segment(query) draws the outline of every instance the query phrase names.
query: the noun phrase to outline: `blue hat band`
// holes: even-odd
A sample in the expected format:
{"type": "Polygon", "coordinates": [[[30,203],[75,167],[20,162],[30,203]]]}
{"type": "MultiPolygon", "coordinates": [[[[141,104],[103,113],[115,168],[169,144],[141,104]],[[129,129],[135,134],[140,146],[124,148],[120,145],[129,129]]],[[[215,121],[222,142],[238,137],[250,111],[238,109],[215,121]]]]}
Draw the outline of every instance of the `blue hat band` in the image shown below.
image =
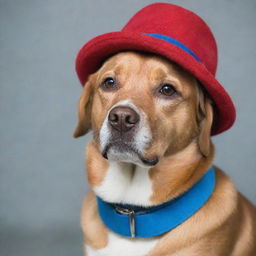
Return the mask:
{"type": "Polygon", "coordinates": [[[194,54],[192,50],[191,50],[186,46],[180,42],[175,39],[172,38],[164,35],[152,33],[145,33],[143,34],[148,35],[156,38],[159,39],[163,40],[178,47],[188,53],[195,59],[199,62],[201,62],[199,58],[194,54]]]}

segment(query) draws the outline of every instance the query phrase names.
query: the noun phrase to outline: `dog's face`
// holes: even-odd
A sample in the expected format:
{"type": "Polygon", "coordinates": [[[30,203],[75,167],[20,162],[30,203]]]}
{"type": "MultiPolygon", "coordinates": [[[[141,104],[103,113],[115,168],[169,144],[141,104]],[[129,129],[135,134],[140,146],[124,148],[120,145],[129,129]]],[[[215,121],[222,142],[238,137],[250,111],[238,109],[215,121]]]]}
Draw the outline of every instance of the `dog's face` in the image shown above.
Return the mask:
{"type": "Polygon", "coordinates": [[[74,137],[83,136],[88,130],[92,129],[95,140],[103,157],[111,161],[130,162],[143,166],[155,166],[161,158],[175,153],[186,147],[195,139],[198,143],[198,150],[202,155],[207,156],[209,152],[209,140],[212,121],[212,111],[209,99],[205,97],[198,84],[197,80],[190,74],[177,65],[159,56],[132,52],[121,52],[108,59],[98,71],[89,77],[79,101],[78,112],[79,119],[77,127],[74,133],[74,137]]]}

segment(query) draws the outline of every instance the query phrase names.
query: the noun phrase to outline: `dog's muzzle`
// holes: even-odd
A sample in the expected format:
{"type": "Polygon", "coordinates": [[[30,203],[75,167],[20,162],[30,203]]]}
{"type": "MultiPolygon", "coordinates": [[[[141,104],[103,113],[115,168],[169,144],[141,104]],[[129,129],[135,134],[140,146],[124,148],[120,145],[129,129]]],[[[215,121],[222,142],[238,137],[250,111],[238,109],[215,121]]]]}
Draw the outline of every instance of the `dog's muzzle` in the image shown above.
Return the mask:
{"type": "Polygon", "coordinates": [[[102,154],[106,159],[110,159],[118,161],[141,162],[145,165],[150,166],[157,164],[159,158],[155,157],[151,159],[144,158],[143,153],[145,148],[151,137],[145,128],[142,120],[140,114],[136,110],[129,106],[119,105],[110,110],[103,128],[103,130],[105,129],[107,135],[105,140],[105,144],[102,150],[102,154]]]}

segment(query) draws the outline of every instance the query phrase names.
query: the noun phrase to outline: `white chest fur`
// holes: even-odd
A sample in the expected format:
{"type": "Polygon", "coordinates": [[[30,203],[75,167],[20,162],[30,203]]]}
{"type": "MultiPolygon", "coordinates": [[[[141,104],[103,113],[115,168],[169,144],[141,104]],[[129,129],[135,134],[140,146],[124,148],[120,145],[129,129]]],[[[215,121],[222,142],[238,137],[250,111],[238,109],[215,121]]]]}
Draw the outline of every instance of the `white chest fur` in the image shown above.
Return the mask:
{"type": "Polygon", "coordinates": [[[85,248],[86,256],[146,256],[149,252],[155,246],[159,239],[160,238],[135,238],[135,239],[123,237],[116,234],[112,232],[109,232],[108,239],[108,243],[106,247],[101,249],[97,250],[85,244],[85,248]]]}
{"type": "Polygon", "coordinates": [[[134,204],[144,206],[149,206],[153,204],[150,201],[150,197],[152,194],[152,182],[149,176],[148,168],[141,167],[136,165],[134,170],[132,164],[128,163],[115,162],[111,162],[106,172],[106,175],[102,183],[98,186],[93,187],[95,194],[99,196],[104,200],[110,202],[121,203],[134,204]]]}

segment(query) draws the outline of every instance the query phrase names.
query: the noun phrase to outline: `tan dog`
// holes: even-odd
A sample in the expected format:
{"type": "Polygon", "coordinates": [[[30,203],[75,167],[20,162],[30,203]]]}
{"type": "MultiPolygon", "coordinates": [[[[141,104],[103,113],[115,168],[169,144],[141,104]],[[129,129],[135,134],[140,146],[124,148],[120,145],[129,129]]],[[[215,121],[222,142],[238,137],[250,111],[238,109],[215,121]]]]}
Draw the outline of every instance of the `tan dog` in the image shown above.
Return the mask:
{"type": "Polygon", "coordinates": [[[162,57],[132,52],[124,52],[115,55],[107,60],[100,69],[89,77],[79,101],[79,121],[73,137],[83,136],[92,128],[93,134],[93,139],[87,147],[87,161],[86,166],[89,183],[92,189],[85,198],[82,208],[81,222],[85,240],[86,255],[127,256],[194,256],[206,255],[217,256],[251,256],[256,255],[256,210],[236,189],[231,180],[219,169],[215,166],[216,176],[216,185],[213,194],[204,206],[190,218],[172,230],[162,235],[149,238],[129,238],[118,235],[111,231],[104,225],[99,216],[95,194],[109,202],[148,206],[159,205],[185,192],[202,177],[212,164],[214,157],[214,148],[210,136],[211,128],[214,117],[213,104],[194,77],[181,68],[162,57]]]}

